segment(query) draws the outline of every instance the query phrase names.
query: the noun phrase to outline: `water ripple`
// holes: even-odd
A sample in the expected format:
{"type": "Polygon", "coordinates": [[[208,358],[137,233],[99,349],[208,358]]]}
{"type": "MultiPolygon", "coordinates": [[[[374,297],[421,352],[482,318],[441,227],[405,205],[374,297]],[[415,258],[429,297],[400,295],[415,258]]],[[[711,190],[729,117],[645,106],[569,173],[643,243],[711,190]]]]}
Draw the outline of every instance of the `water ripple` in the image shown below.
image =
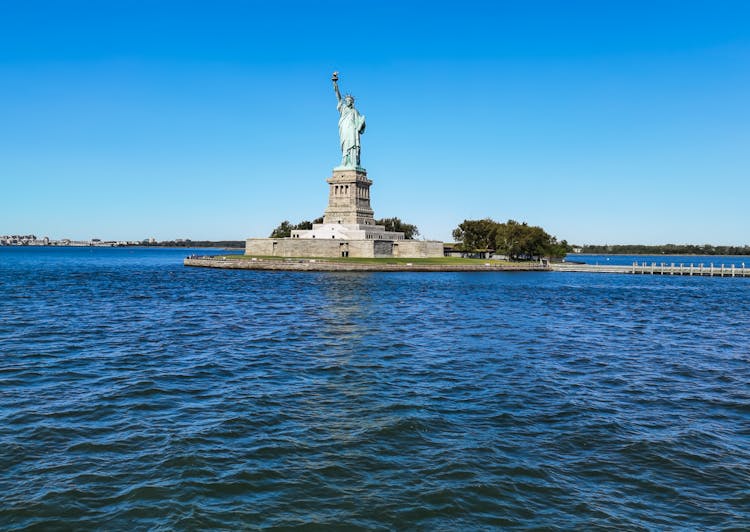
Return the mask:
{"type": "Polygon", "coordinates": [[[1,529],[113,529],[290,528],[314,525],[325,530],[416,528],[434,530],[517,528],[532,529],[742,529],[750,522],[750,328],[750,283],[741,280],[574,274],[343,274],[196,270],[180,266],[181,250],[0,250],[0,524],[1,529]]]}

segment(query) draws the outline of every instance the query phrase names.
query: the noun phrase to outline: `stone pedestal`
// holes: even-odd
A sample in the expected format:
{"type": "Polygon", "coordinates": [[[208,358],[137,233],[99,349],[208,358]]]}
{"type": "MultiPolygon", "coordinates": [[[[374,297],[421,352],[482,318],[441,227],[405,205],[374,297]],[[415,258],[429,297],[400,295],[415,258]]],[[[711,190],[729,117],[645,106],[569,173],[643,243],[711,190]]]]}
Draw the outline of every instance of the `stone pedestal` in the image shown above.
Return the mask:
{"type": "Polygon", "coordinates": [[[352,168],[345,168],[339,167],[334,169],[332,177],[327,179],[330,188],[328,206],[325,210],[323,224],[314,224],[312,230],[294,230],[291,234],[291,239],[361,240],[365,241],[384,240],[404,240],[404,233],[386,231],[384,226],[376,225],[374,218],[374,212],[370,204],[370,187],[373,183],[367,177],[366,170],[360,167],[352,168]]]}
{"type": "Polygon", "coordinates": [[[366,170],[360,167],[354,168],[339,168],[334,169],[332,177],[327,179],[330,188],[328,205],[324,213],[323,224],[364,225],[375,225],[374,212],[370,204],[370,188],[372,181],[368,179],[366,170]]]}
{"type": "Polygon", "coordinates": [[[366,169],[359,167],[353,168],[339,167],[334,169],[332,177],[326,179],[329,186],[329,199],[322,224],[314,224],[311,230],[292,230],[290,238],[272,239],[247,239],[246,244],[246,254],[260,256],[299,257],[439,257],[443,255],[443,246],[442,242],[405,240],[404,233],[388,231],[381,225],[376,225],[370,201],[370,187],[373,183],[367,177],[366,169]]]}

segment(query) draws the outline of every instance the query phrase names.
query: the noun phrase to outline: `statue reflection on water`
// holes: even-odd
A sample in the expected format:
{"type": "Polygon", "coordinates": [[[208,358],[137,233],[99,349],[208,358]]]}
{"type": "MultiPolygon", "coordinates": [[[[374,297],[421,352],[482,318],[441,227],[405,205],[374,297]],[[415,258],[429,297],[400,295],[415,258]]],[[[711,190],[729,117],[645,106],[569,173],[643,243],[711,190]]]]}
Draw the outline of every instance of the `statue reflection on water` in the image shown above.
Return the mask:
{"type": "MultiPolygon", "coordinates": [[[[320,290],[320,306],[316,320],[316,336],[320,344],[308,354],[309,359],[305,403],[308,407],[306,423],[311,430],[319,433],[319,438],[330,440],[335,446],[358,439],[364,431],[376,430],[381,423],[373,423],[372,406],[382,394],[381,386],[385,383],[378,377],[382,370],[381,352],[371,337],[378,332],[372,330],[377,320],[375,309],[370,304],[372,274],[342,273],[338,274],[321,274],[316,280],[320,290]]],[[[340,462],[341,456],[332,456],[332,461],[340,462]]]]}

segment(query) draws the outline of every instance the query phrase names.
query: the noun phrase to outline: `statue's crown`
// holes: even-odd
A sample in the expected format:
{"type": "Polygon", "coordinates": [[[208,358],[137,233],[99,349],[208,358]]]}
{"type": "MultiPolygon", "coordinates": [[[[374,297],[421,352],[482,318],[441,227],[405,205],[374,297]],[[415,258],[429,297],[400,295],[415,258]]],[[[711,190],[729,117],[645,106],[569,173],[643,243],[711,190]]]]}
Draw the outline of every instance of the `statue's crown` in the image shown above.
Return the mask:
{"type": "Polygon", "coordinates": [[[355,100],[355,97],[350,93],[346,93],[344,97],[345,99],[348,98],[352,98],[350,99],[355,100]]]}

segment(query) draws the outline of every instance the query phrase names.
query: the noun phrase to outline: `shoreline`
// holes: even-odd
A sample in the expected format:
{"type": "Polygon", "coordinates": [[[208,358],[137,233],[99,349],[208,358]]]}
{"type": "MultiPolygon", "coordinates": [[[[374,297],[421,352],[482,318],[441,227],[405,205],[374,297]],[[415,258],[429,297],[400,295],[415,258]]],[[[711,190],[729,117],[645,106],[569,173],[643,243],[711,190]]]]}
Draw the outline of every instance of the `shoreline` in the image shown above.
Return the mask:
{"type": "Polygon", "coordinates": [[[750,278],[750,268],[725,268],[724,265],[709,268],[679,265],[642,266],[636,265],[599,265],[564,263],[551,263],[547,265],[528,263],[515,264],[479,261],[470,263],[438,263],[420,262],[418,258],[411,262],[404,258],[399,262],[349,262],[344,260],[307,258],[281,258],[253,257],[245,260],[231,259],[220,256],[188,256],[183,261],[183,266],[189,267],[243,270],[321,272],[550,272],[616,274],[641,274],[678,276],[750,278]]]}
{"type": "Polygon", "coordinates": [[[518,265],[496,264],[485,262],[478,264],[449,264],[391,263],[365,263],[334,261],[319,259],[266,259],[246,260],[219,259],[214,257],[198,258],[187,257],[183,262],[184,266],[191,267],[248,270],[281,271],[356,272],[530,272],[546,272],[551,271],[550,267],[534,264],[522,264],[518,265]]]}

